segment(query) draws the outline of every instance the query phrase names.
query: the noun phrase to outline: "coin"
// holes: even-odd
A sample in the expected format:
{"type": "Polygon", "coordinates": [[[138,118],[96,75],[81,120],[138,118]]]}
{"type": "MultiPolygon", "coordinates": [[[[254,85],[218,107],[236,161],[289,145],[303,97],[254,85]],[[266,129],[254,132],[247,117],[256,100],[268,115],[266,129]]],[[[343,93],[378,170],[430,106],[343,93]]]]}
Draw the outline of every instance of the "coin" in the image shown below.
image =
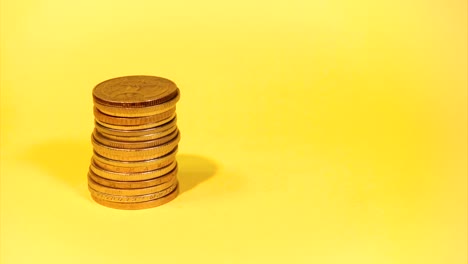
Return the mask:
{"type": "Polygon", "coordinates": [[[173,115],[168,118],[161,120],[157,122],[145,124],[137,125],[118,125],[108,124],[97,119],[94,121],[98,123],[102,126],[109,128],[118,130],[131,131],[139,130],[148,129],[154,128],[164,124],[170,121],[175,117],[175,112],[173,115]]]}
{"type": "Polygon", "coordinates": [[[92,160],[92,161],[101,168],[105,170],[113,172],[128,173],[135,173],[156,170],[165,167],[175,161],[175,157],[178,150],[177,146],[174,150],[164,156],[153,159],[146,160],[140,161],[123,161],[108,159],[99,155],[95,151],[92,160]]]}
{"type": "Polygon", "coordinates": [[[88,188],[93,199],[99,204],[113,208],[122,209],[143,209],[157,206],[173,200],[178,194],[179,190],[177,176],[178,168],[176,157],[181,136],[177,126],[176,105],[180,98],[179,88],[171,81],[167,79],[153,76],[136,75],[115,78],[102,82],[95,86],[92,93],[94,107],[95,127],[91,136],[91,142],[93,146],[93,153],[88,173],[88,188]]]}
{"type": "Polygon", "coordinates": [[[149,116],[139,117],[119,117],[111,116],[101,112],[95,107],[93,108],[95,119],[103,122],[109,124],[117,125],[130,126],[140,125],[159,122],[159,121],[164,120],[174,115],[176,109],[175,107],[168,110],[159,114],[149,116]]]}
{"type": "Polygon", "coordinates": [[[94,190],[104,193],[108,194],[117,195],[130,196],[150,194],[164,190],[174,185],[177,181],[177,177],[174,176],[168,181],[160,184],[142,188],[125,189],[108,187],[100,184],[94,181],[93,178],[88,175],[88,186],[94,190]]]}
{"type": "Polygon", "coordinates": [[[131,195],[133,196],[117,195],[109,194],[100,192],[92,188],[88,185],[88,189],[91,193],[94,196],[100,199],[115,202],[127,203],[134,202],[142,202],[157,199],[165,196],[169,194],[174,190],[177,188],[177,180],[176,183],[172,185],[168,188],[153,193],[141,195],[131,195]]]}
{"type": "Polygon", "coordinates": [[[179,187],[177,186],[174,191],[163,197],[156,199],[144,202],[129,203],[113,202],[107,200],[101,199],[91,194],[91,196],[93,200],[102,205],[108,207],[116,209],[130,210],[134,210],[145,209],[156,207],[167,203],[175,199],[177,196],[179,192],[179,187]]]}
{"type": "Polygon", "coordinates": [[[103,145],[115,148],[128,149],[138,149],[154,147],[160,145],[164,144],[174,139],[178,134],[178,130],[177,130],[166,136],[157,139],[145,141],[130,142],[128,141],[121,141],[109,139],[105,137],[94,129],[93,134],[95,140],[103,145]]]}
{"type": "Polygon", "coordinates": [[[146,180],[138,181],[118,181],[106,179],[98,176],[91,171],[88,172],[88,177],[92,178],[95,182],[108,187],[124,189],[129,189],[144,188],[162,184],[169,181],[177,175],[178,170],[177,165],[173,170],[166,174],[159,177],[154,178],[146,180]]]}
{"type": "Polygon", "coordinates": [[[100,111],[108,115],[122,117],[138,117],[149,116],[159,114],[169,110],[174,107],[180,98],[179,90],[177,88],[177,93],[175,97],[166,102],[146,107],[132,107],[134,108],[126,107],[128,108],[122,107],[112,106],[100,103],[96,101],[94,103],[95,107],[100,111]]]}
{"type": "Polygon", "coordinates": [[[164,155],[171,152],[178,144],[180,140],[180,133],[177,133],[176,137],[170,141],[164,144],[152,147],[147,148],[133,149],[127,149],[115,148],[103,145],[95,140],[94,136],[92,136],[92,143],[95,152],[104,157],[111,159],[125,161],[140,161],[149,159],[153,159],[164,155]]]}
{"type": "Polygon", "coordinates": [[[99,131],[102,134],[107,136],[108,135],[118,136],[123,137],[136,137],[147,136],[147,135],[160,133],[169,129],[176,125],[177,119],[176,115],[175,117],[165,123],[162,124],[156,127],[146,129],[131,131],[133,130],[124,130],[114,129],[107,127],[103,126],[99,123],[95,123],[95,129],[99,131]]]}
{"type": "Polygon", "coordinates": [[[93,98],[96,103],[120,107],[143,107],[157,105],[166,102],[174,97],[178,87],[171,81],[167,79],[153,76],[136,75],[134,76],[127,76],[110,79],[100,83],[93,88],[93,98]]]}
{"type": "MultiPolygon", "coordinates": [[[[98,133],[104,137],[108,139],[125,142],[135,142],[148,141],[158,139],[168,135],[177,130],[177,126],[173,125],[166,130],[156,133],[138,136],[117,136],[100,132],[98,133]]],[[[95,130],[97,130],[96,127],[95,130]]]]}
{"type": "Polygon", "coordinates": [[[119,181],[138,181],[147,180],[162,176],[168,173],[174,169],[178,165],[175,161],[167,166],[156,170],[140,172],[136,173],[124,173],[108,171],[96,165],[92,159],[90,169],[93,173],[103,178],[119,181]]]}

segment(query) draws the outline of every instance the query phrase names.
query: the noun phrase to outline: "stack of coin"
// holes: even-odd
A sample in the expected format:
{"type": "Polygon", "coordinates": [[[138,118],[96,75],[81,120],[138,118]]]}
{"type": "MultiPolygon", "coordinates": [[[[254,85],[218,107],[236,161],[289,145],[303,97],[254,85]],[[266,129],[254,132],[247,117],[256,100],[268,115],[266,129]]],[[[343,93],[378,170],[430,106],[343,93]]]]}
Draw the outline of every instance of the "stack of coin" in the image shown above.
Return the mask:
{"type": "Polygon", "coordinates": [[[173,82],[164,78],[149,76],[127,76],[107,80],[97,85],[93,90],[95,128],[92,134],[92,142],[94,150],[88,175],[88,188],[92,197],[97,203],[110,207],[120,209],[140,209],[158,206],[173,200],[178,195],[177,167],[176,156],[180,135],[176,122],[176,104],[180,98],[179,90],[173,82]]]}

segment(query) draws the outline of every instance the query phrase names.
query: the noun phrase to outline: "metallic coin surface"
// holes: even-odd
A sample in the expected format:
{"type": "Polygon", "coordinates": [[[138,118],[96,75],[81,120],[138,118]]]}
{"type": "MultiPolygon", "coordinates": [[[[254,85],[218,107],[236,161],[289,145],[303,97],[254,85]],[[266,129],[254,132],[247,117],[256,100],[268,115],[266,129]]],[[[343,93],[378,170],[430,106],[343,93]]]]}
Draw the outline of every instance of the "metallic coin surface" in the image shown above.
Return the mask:
{"type": "Polygon", "coordinates": [[[164,190],[174,185],[177,181],[177,177],[173,176],[169,181],[157,185],[141,188],[125,189],[108,187],[100,184],[94,181],[93,178],[88,175],[88,186],[94,190],[104,193],[108,194],[117,195],[130,196],[150,194],[164,190]]]}
{"type": "Polygon", "coordinates": [[[94,148],[94,151],[100,155],[109,159],[125,161],[141,161],[149,159],[152,159],[163,156],[170,152],[176,148],[180,140],[180,133],[177,133],[176,137],[170,141],[164,144],[152,147],[147,148],[133,149],[129,149],[115,148],[103,145],[95,140],[94,136],[92,136],[92,144],[94,148]]]}
{"type": "MultiPolygon", "coordinates": [[[[114,140],[118,141],[131,142],[136,142],[153,140],[161,138],[170,134],[176,130],[178,126],[174,125],[163,131],[155,133],[138,136],[118,136],[99,132],[103,137],[114,140]]],[[[97,130],[96,127],[95,130],[97,130]]]]}
{"type": "Polygon", "coordinates": [[[136,75],[134,76],[127,76],[115,78],[99,83],[93,90],[93,97],[96,103],[121,107],[142,107],[151,106],[163,103],[173,98],[177,90],[177,86],[171,81],[167,79],[153,76],[136,75]]]}
{"type": "Polygon", "coordinates": [[[179,187],[177,186],[174,191],[163,197],[145,202],[129,203],[114,202],[102,199],[91,194],[92,197],[97,203],[110,208],[126,210],[133,210],[146,209],[156,207],[167,203],[175,199],[177,196],[179,192],[179,187]]]}
{"type": "Polygon", "coordinates": [[[96,175],[91,171],[88,172],[88,176],[97,183],[108,187],[122,189],[131,189],[144,188],[162,184],[169,181],[177,175],[178,170],[177,166],[173,170],[166,174],[159,177],[154,178],[146,180],[138,181],[119,181],[111,180],[100,177],[96,175]]]}
{"type": "Polygon", "coordinates": [[[123,107],[113,106],[105,104],[100,103],[96,101],[94,103],[95,107],[100,111],[108,115],[122,117],[138,117],[149,116],[159,114],[169,110],[169,109],[174,108],[176,104],[180,98],[179,90],[177,88],[177,93],[175,97],[163,103],[145,107],[132,107],[134,108],[127,107],[123,107]]]}
{"type": "Polygon", "coordinates": [[[133,126],[159,122],[168,118],[172,116],[175,112],[176,108],[172,108],[162,113],[154,115],[141,117],[121,117],[111,116],[101,112],[95,107],[93,109],[95,119],[108,124],[127,126],[133,126]]]}
{"type": "Polygon", "coordinates": [[[174,82],[160,77],[139,75],[114,78],[104,81],[95,86],[92,93],[94,106],[95,127],[91,136],[93,151],[88,173],[88,188],[92,197],[97,203],[111,208],[132,210],[149,208],[161,205],[175,199],[180,191],[177,177],[178,169],[176,157],[181,136],[177,126],[176,105],[180,98],[180,91],[174,82]]]}
{"type": "Polygon", "coordinates": [[[161,120],[157,122],[144,124],[138,125],[120,125],[108,124],[97,119],[95,119],[95,122],[99,123],[101,126],[106,127],[112,129],[121,130],[128,131],[126,130],[133,131],[138,130],[149,129],[157,127],[167,123],[172,120],[175,116],[175,112],[173,115],[165,119],[161,120]]]}
{"type": "Polygon", "coordinates": [[[92,161],[90,166],[90,170],[95,174],[103,178],[118,181],[138,181],[147,180],[155,178],[160,177],[170,172],[177,166],[177,162],[174,162],[165,167],[156,170],[140,172],[136,173],[123,173],[108,171],[96,165],[92,159],[92,161]]]}
{"type": "Polygon", "coordinates": [[[178,134],[178,130],[177,130],[166,136],[157,139],[145,141],[140,141],[134,142],[113,140],[107,138],[95,130],[93,132],[93,136],[95,140],[103,145],[115,148],[132,149],[138,149],[154,147],[160,145],[162,145],[174,139],[178,134]]]}
{"type": "Polygon", "coordinates": [[[177,146],[174,150],[164,156],[153,159],[151,159],[140,161],[122,161],[109,159],[99,155],[95,151],[91,161],[93,162],[101,168],[105,170],[113,172],[128,173],[135,173],[149,171],[159,169],[167,166],[175,161],[175,157],[177,153],[178,149],[177,146]]]}
{"type": "Polygon", "coordinates": [[[92,188],[88,185],[88,189],[91,193],[94,196],[100,199],[106,200],[114,202],[128,203],[133,202],[142,202],[157,199],[165,196],[169,194],[174,190],[176,189],[178,185],[176,180],[176,183],[166,189],[152,193],[148,194],[140,195],[124,196],[126,195],[116,195],[104,193],[98,191],[92,188]]]}
{"type": "Polygon", "coordinates": [[[103,126],[95,121],[95,129],[105,136],[110,135],[124,137],[136,137],[147,136],[147,135],[160,133],[169,129],[176,125],[177,121],[177,117],[175,117],[170,120],[167,120],[167,122],[155,127],[146,129],[136,130],[126,130],[114,129],[107,127],[103,126]]]}

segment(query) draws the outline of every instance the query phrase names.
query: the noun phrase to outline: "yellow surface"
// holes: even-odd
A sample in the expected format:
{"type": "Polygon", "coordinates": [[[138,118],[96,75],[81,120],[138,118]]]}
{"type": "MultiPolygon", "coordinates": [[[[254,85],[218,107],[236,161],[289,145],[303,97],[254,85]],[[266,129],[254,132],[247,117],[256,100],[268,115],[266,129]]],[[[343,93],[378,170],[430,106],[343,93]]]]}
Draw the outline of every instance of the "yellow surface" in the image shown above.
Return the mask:
{"type": "Polygon", "coordinates": [[[1,263],[399,263],[467,264],[467,2],[460,0],[420,1],[345,1],[118,1],[24,1],[2,0],[1,9],[1,263]],[[93,202],[87,191],[86,176],[91,154],[90,136],[93,126],[91,91],[94,85],[108,78],[133,74],[159,75],[174,80],[181,89],[182,97],[177,109],[182,137],[179,158],[182,194],[170,204],[150,210],[124,211],[105,208],[93,202]]]}

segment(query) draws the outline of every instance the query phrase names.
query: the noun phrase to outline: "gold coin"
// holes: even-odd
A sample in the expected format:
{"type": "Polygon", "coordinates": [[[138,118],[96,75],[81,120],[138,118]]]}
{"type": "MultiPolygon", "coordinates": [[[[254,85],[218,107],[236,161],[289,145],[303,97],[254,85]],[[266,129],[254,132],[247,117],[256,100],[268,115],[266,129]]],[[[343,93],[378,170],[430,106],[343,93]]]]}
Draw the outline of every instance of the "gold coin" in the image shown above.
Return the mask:
{"type": "Polygon", "coordinates": [[[119,141],[108,139],[101,134],[95,130],[93,132],[94,139],[98,142],[106,146],[107,146],[115,148],[136,149],[148,148],[153,147],[164,144],[172,140],[177,136],[178,132],[178,130],[175,131],[168,135],[167,136],[152,140],[146,141],[133,142],[123,141],[119,141]]]}
{"type": "Polygon", "coordinates": [[[176,115],[175,112],[173,115],[166,119],[158,121],[159,122],[145,124],[139,125],[130,125],[132,126],[124,125],[118,125],[108,124],[96,119],[95,118],[95,122],[100,124],[102,126],[113,129],[127,131],[127,130],[131,131],[147,129],[154,128],[167,123],[167,122],[172,120],[176,115]]]}
{"type": "Polygon", "coordinates": [[[160,133],[169,129],[176,125],[177,119],[176,115],[175,117],[170,120],[167,120],[167,122],[155,127],[146,129],[136,130],[126,130],[114,129],[107,127],[104,126],[98,123],[95,123],[95,129],[99,131],[102,134],[106,136],[108,135],[112,135],[122,137],[136,137],[147,136],[147,135],[160,133]]]}
{"type": "Polygon", "coordinates": [[[149,116],[141,117],[117,117],[108,115],[101,112],[95,107],[93,108],[95,119],[107,124],[119,125],[126,126],[134,126],[147,124],[152,123],[156,123],[160,121],[171,117],[175,113],[176,107],[172,108],[165,112],[158,114],[149,116]]]}
{"type": "MultiPolygon", "coordinates": [[[[172,126],[166,130],[156,133],[139,136],[133,136],[135,137],[129,136],[117,136],[100,132],[99,133],[104,137],[113,140],[127,142],[133,142],[148,141],[158,139],[168,135],[175,131],[177,127],[178,126],[174,125],[172,126]]],[[[95,130],[97,130],[96,127],[95,130]]]]}
{"type": "Polygon", "coordinates": [[[177,181],[177,177],[173,176],[170,180],[161,184],[156,185],[148,187],[142,188],[127,189],[115,188],[104,186],[96,182],[88,175],[88,186],[94,190],[102,193],[116,195],[130,196],[150,194],[164,190],[174,185],[177,181]]]}
{"type": "Polygon", "coordinates": [[[100,83],[93,88],[93,99],[101,104],[103,104],[120,107],[143,107],[155,105],[163,103],[173,98],[177,88],[174,82],[164,78],[152,76],[127,76],[110,79],[100,83]]]}
{"type": "Polygon", "coordinates": [[[156,139],[144,141],[128,141],[116,140],[110,139],[100,133],[96,130],[93,131],[93,136],[95,140],[103,145],[115,148],[134,149],[138,149],[154,147],[160,145],[162,145],[174,139],[177,135],[179,133],[177,129],[169,134],[165,136],[156,139]]]}
{"type": "Polygon", "coordinates": [[[130,203],[112,202],[107,200],[101,199],[91,194],[91,197],[98,203],[104,206],[116,209],[129,210],[133,210],[146,209],[156,207],[167,203],[175,199],[177,196],[179,192],[179,187],[177,186],[174,191],[163,197],[156,199],[144,202],[130,203]]]}
{"type": "Polygon", "coordinates": [[[94,104],[96,108],[100,111],[108,115],[122,117],[141,117],[154,115],[162,113],[170,109],[175,107],[176,103],[179,101],[180,97],[179,91],[177,88],[177,93],[175,97],[168,101],[161,104],[158,104],[146,107],[132,107],[134,108],[126,107],[121,107],[106,105],[99,102],[95,100],[94,104]]]}
{"type": "Polygon", "coordinates": [[[168,188],[153,193],[141,195],[131,195],[133,196],[117,195],[109,194],[100,192],[92,188],[88,185],[88,189],[91,193],[93,197],[94,196],[100,199],[115,202],[127,203],[142,202],[157,199],[165,196],[169,194],[174,190],[175,190],[178,185],[176,180],[175,184],[172,185],[168,188]]]}
{"type": "Polygon", "coordinates": [[[155,178],[160,177],[170,172],[177,166],[177,162],[174,162],[165,167],[155,170],[133,173],[124,173],[108,171],[96,165],[92,159],[90,169],[94,174],[103,178],[118,181],[138,181],[147,180],[155,178]]]}
{"type": "Polygon", "coordinates": [[[178,144],[180,140],[180,133],[178,132],[176,137],[170,141],[164,144],[152,147],[147,148],[133,149],[125,149],[109,147],[104,145],[100,143],[95,140],[94,136],[92,136],[92,143],[95,152],[104,157],[111,159],[125,161],[140,161],[144,160],[157,158],[165,155],[173,150],[178,144]]]}
{"type": "Polygon", "coordinates": [[[138,161],[130,162],[132,161],[123,161],[108,159],[99,155],[95,151],[92,160],[97,166],[105,170],[113,172],[128,173],[134,173],[150,171],[162,168],[167,166],[175,161],[175,157],[177,153],[178,149],[177,146],[174,150],[164,156],[153,159],[138,161]]]}
{"type": "Polygon", "coordinates": [[[177,175],[178,170],[177,165],[173,170],[166,174],[156,178],[140,181],[116,181],[103,178],[98,176],[91,171],[88,172],[88,176],[97,183],[107,187],[125,189],[131,189],[144,188],[162,184],[169,181],[177,175]]]}

